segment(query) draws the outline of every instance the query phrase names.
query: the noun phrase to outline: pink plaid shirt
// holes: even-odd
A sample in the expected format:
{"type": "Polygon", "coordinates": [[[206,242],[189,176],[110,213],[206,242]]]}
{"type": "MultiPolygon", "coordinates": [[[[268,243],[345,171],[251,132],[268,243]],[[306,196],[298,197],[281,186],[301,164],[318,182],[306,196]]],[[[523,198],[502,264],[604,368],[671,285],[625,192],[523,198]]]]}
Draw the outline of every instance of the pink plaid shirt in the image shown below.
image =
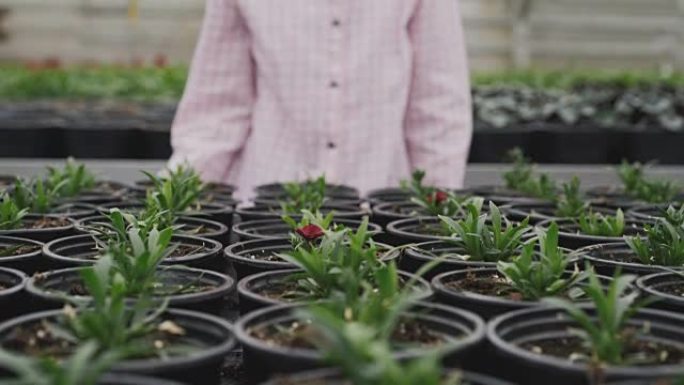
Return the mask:
{"type": "Polygon", "coordinates": [[[330,182],[350,184],[365,192],[373,188],[395,186],[415,168],[427,170],[427,181],[445,187],[458,187],[462,185],[472,131],[469,79],[458,0],[208,0],[203,28],[195,54],[189,80],[172,129],[173,165],[186,161],[199,170],[205,179],[236,184],[242,197],[249,196],[251,189],[259,184],[325,175],[330,182]]]}

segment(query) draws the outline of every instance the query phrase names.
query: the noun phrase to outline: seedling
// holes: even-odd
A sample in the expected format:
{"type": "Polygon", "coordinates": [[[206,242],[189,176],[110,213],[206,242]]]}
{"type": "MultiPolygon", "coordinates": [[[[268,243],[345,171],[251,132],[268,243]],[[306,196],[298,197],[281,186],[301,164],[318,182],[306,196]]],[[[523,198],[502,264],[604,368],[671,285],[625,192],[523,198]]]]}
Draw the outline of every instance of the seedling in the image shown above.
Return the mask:
{"type": "Polygon", "coordinates": [[[663,216],[667,222],[671,224],[676,227],[680,227],[684,225],[684,204],[678,210],[673,206],[668,206],[668,208],[664,211],[663,216]]]}
{"type": "Polygon", "coordinates": [[[297,283],[297,296],[313,299],[327,298],[335,291],[351,293],[357,297],[364,280],[370,280],[382,263],[378,258],[378,248],[370,238],[367,231],[368,221],[366,217],[356,232],[352,232],[348,229],[333,231],[326,230],[318,243],[313,245],[310,241],[303,243],[306,247],[297,247],[291,252],[279,255],[283,259],[296,265],[304,270],[301,274],[292,274],[291,279],[297,283]]]}
{"type": "Polygon", "coordinates": [[[448,241],[463,250],[462,258],[473,261],[495,262],[508,259],[519,253],[522,247],[524,236],[530,233],[531,229],[528,225],[528,218],[517,224],[511,222],[501,214],[499,209],[493,202],[489,202],[489,213],[482,213],[483,198],[476,198],[466,206],[467,213],[464,219],[458,220],[443,216],[439,216],[452,238],[448,241]]]}
{"type": "Polygon", "coordinates": [[[529,243],[524,246],[521,255],[515,258],[509,263],[500,261],[498,265],[499,272],[506,277],[512,287],[527,300],[534,300],[566,293],[580,282],[586,279],[587,273],[581,273],[577,267],[571,274],[567,269],[570,261],[558,245],[558,226],[553,222],[548,231],[538,230],[537,239],[539,251],[535,253],[535,243],[529,243]]]}
{"type": "Polygon", "coordinates": [[[158,215],[163,216],[159,219],[164,220],[163,227],[171,226],[181,214],[189,210],[197,204],[204,187],[198,174],[189,168],[180,166],[175,170],[171,170],[167,177],[161,178],[146,172],[145,173],[154,186],[147,194],[145,205],[146,215],[148,217],[158,215]]]}
{"type": "Polygon", "coordinates": [[[453,217],[459,213],[463,213],[463,204],[469,197],[461,197],[439,189],[433,186],[425,186],[424,181],[426,174],[423,170],[417,170],[413,172],[411,181],[402,181],[401,185],[404,190],[411,193],[411,201],[422,208],[428,215],[434,216],[443,215],[453,217]]]}
{"type": "Polygon", "coordinates": [[[518,191],[531,197],[550,200],[554,200],[556,195],[556,187],[555,183],[548,175],[542,174],[537,177],[534,176],[534,167],[526,157],[520,148],[515,148],[507,153],[507,160],[513,164],[512,169],[502,174],[507,188],[518,191]]]}
{"type": "Polygon", "coordinates": [[[52,167],[48,167],[48,172],[46,184],[50,189],[59,186],[58,193],[60,197],[73,197],[96,186],[96,176],[88,170],[84,164],[79,164],[72,158],[68,158],[65,166],[61,169],[52,167]]]}
{"type": "Polygon", "coordinates": [[[2,199],[2,203],[0,203],[0,230],[10,230],[19,228],[22,224],[22,220],[28,212],[28,208],[20,209],[14,201],[9,195],[3,193],[2,199]]]}
{"type": "Polygon", "coordinates": [[[345,226],[337,225],[333,227],[334,213],[329,213],[325,216],[319,212],[314,213],[308,210],[301,210],[302,219],[298,222],[293,218],[288,215],[283,215],[282,219],[292,230],[290,235],[292,243],[295,248],[305,245],[310,245],[323,236],[327,230],[334,231],[341,231],[345,226]]]}
{"type": "Polygon", "coordinates": [[[297,182],[285,183],[283,187],[285,191],[285,198],[279,201],[282,211],[286,214],[297,214],[304,210],[315,212],[319,211],[323,205],[326,199],[326,180],[324,175],[314,180],[309,180],[302,182],[297,182]]]}
{"type": "Polygon", "coordinates": [[[55,203],[60,196],[60,191],[66,180],[54,186],[48,186],[40,179],[33,181],[27,182],[21,179],[17,179],[12,196],[18,207],[27,209],[32,213],[47,214],[55,205],[55,203]]]}
{"type": "Polygon", "coordinates": [[[563,192],[556,201],[556,216],[563,218],[569,217],[572,218],[578,218],[586,211],[589,206],[588,202],[585,202],[580,191],[580,179],[574,176],[570,183],[564,183],[562,187],[563,188],[563,192]]]}
{"type": "Polygon", "coordinates": [[[148,236],[146,242],[142,238],[139,230],[133,229],[128,232],[128,244],[110,246],[107,253],[100,261],[106,261],[110,259],[115,271],[122,276],[127,284],[126,288],[129,295],[140,295],[152,292],[158,281],[157,270],[161,262],[173,252],[174,247],[170,246],[173,231],[170,227],[159,232],[155,227],[148,236]]]}
{"type": "Polygon", "coordinates": [[[625,220],[623,211],[618,209],[615,216],[601,214],[601,213],[590,212],[587,214],[583,214],[579,217],[578,222],[579,228],[581,233],[586,235],[610,237],[619,237],[623,235],[625,230],[625,220]]]}
{"type": "MultiPolygon", "coordinates": [[[[142,213],[137,216],[133,214],[124,212],[114,207],[107,216],[109,223],[104,226],[94,226],[88,229],[94,236],[101,249],[106,249],[112,247],[124,247],[131,251],[134,248],[129,234],[133,232],[141,237],[142,243],[146,244],[153,230],[159,229],[160,225],[164,223],[161,213],[157,213],[151,216],[149,212],[142,213]]],[[[172,232],[176,227],[164,227],[162,230],[170,229],[172,232]]]]}
{"type": "Polygon", "coordinates": [[[622,182],[626,193],[634,198],[651,203],[665,203],[673,201],[676,196],[682,191],[680,186],[668,181],[647,180],[644,174],[645,166],[639,163],[630,164],[624,160],[617,170],[618,175],[622,182]]]}
{"type": "Polygon", "coordinates": [[[51,357],[37,358],[26,357],[0,349],[0,366],[16,375],[12,379],[0,380],[0,384],[5,385],[95,385],[102,374],[106,371],[121,358],[123,354],[117,350],[100,352],[100,348],[95,341],[89,341],[80,346],[71,356],[61,362],[51,357]]]}
{"type": "Polygon", "coordinates": [[[439,353],[426,353],[424,357],[407,362],[401,361],[394,357],[391,344],[385,339],[378,338],[376,329],[360,322],[345,322],[321,308],[312,308],[305,312],[303,316],[313,321],[319,338],[312,341],[325,353],[328,362],[338,367],[346,379],[355,385],[460,385],[460,375],[456,373],[448,376],[444,376],[439,353]]]}
{"type": "Polygon", "coordinates": [[[636,301],[639,295],[638,291],[628,292],[636,277],[630,275],[620,276],[618,272],[605,290],[597,275],[593,272],[588,273],[588,285],[583,287],[585,294],[593,302],[596,315],[592,315],[584,309],[575,304],[561,298],[549,298],[544,300],[549,304],[565,310],[568,314],[580,327],[573,332],[582,338],[591,355],[585,358],[594,363],[616,365],[622,365],[631,362],[626,349],[635,331],[628,328],[628,321],[644,304],[636,301]]]}
{"type": "Polygon", "coordinates": [[[103,351],[120,350],[126,352],[126,358],[133,357],[166,356],[175,350],[167,344],[168,340],[184,334],[184,329],[169,321],[160,322],[159,318],[166,309],[168,299],[159,304],[154,302],[147,296],[142,296],[134,301],[126,301],[128,291],[125,279],[118,273],[112,275],[106,264],[96,264],[95,266],[83,269],[81,275],[86,289],[91,297],[89,301],[80,301],[73,299],[79,307],[75,308],[68,305],[64,308],[63,316],[54,322],[45,322],[44,326],[47,333],[70,344],[76,345],[95,340],[103,351]]]}
{"type": "Polygon", "coordinates": [[[629,237],[624,240],[643,264],[651,265],[674,266],[684,266],[684,223],[673,223],[672,219],[659,218],[655,225],[646,225],[644,228],[646,238],[638,237],[629,237]]]}

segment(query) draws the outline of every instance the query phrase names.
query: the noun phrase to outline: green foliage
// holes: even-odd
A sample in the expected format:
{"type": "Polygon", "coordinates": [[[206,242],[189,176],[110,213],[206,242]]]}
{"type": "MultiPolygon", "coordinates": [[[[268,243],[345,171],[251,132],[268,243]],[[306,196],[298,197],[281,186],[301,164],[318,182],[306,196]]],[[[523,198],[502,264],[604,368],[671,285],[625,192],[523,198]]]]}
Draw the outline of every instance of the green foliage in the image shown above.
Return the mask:
{"type": "Polygon", "coordinates": [[[61,197],[60,192],[66,181],[61,182],[56,185],[46,185],[41,178],[31,181],[25,181],[21,179],[17,179],[12,196],[18,207],[27,209],[32,213],[47,214],[55,205],[57,199],[61,197]]]}
{"type": "Polygon", "coordinates": [[[427,353],[424,357],[407,362],[401,362],[394,357],[391,344],[387,340],[377,337],[377,329],[360,322],[347,322],[340,319],[323,308],[310,308],[304,315],[307,319],[311,319],[322,338],[315,340],[321,350],[325,352],[328,361],[339,368],[346,379],[354,385],[460,385],[460,376],[456,373],[446,379],[443,374],[439,353],[427,353]]]}
{"type": "MultiPolygon", "coordinates": [[[[288,215],[283,215],[281,218],[293,231],[300,228],[310,225],[315,225],[325,230],[340,231],[345,227],[341,225],[333,226],[334,222],[334,213],[330,212],[324,216],[320,211],[314,212],[305,209],[300,211],[302,218],[298,221],[288,215]]],[[[294,238],[293,244],[297,245],[304,240],[295,233],[291,234],[294,238]]]]}
{"type": "Polygon", "coordinates": [[[623,235],[625,230],[625,220],[623,211],[618,209],[615,216],[607,215],[590,211],[589,213],[580,215],[578,222],[580,233],[586,235],[610,237],[619,237],[623,235]]]}
{"type": "Polygon", "coordinates": [[[64,167],[60,169],[52,167],[48,167],[48,175],[45,183],[48,188],[53,189],[59,186],[56,193],[61,197],[73,197],[96,186],[96,178],[94,174],[88,170],[84,164],[79,164],[72,158],[68,158],[64,167]]]}
{"type": "Polygon", "coordinates": [[[501,214],[499,209],[494,203],[489,202],[489,213],[482,213],[483,198],[476,198],[466,206],[467,215],[462,219],[458,220],[443,216],[439,216],[452,237],[449,242],[458,247],[462,248],[466,259],[473,261],[496,262],[508,259],[520,252],[523,242],[523,237],[532,230],[528,225],[528,218],[517,224],[511,222],[501,214]]]}
{"type": "Polygon", "coordinates": [[[618,175],[622,182],[626,193],[636,199],[651,203],[669,203],[682,191],[681,187],[670,181],[661,181],[655,180],[649,181],[645,176],[645,167],[638,162],[633,164],[623,161],[621,165],[617,168],[618,175]]]}
{"type": "Polygon", "coordinates": [[[503,177],[506,187],[531,197],[550,200],[554,200],[556,196],[556,184],[548,175],[542,174],[537,177],[534,174],[534,167],[526,157],[520,148],[514,148],[508,152],[507,159],[512,165],[512,169],[504,173],[503,177]]]}
{"type": "MultiPolygon", "coordinates": [[[[681,217],[671,218],[659,218],[655,225],[646,225],[644,229],[647,238],[635,237],[626,238],[626,242],[642,263],[647,265],[680,266],[684,266],[684,221],[680,222],[681,217]]],[[[671,208],[670,213],[681,213],[671,208]]]]}
{"type": "Polygon", "coordinates": [[[581,273],[575,266],[575,271],[569,276],[567,270],[570,260],[565,256],[563,251],[558,245],[558,225],[553,222],[547,231],[539,230],[537,236],[539,248],[538,258],[535,258],[535,243],[529,243],[524,246],[523,252],[510,263],[500,261],[498,265],[499,272],[504,275],[515,290],[522,294],[523,298],[529,300],[537,300],[566,293],[587,277],[586,273],[581,273]]]}
{"type": "Polygon", "coordinates": [[[22,220],[28,212],[27,208],[20,209],[15,202],[8,194],[3,194],[2,199],[2,203],[0,203],[0,230],[11,230],[19,228],[22,224],[22,220]]]}
{"type": "Polygon", "coordinates": [[[5,100],[65,99],[121,99],[141,101],[174,101],[179,99],[182,94],[185,83],[187,72],[186,67],[156,68],[119,68],[115,67],[87,68],[68,68],[36,71],[20,67],[2,66],[0,70],[0,99],[5,100]]]}
{"type": "Polygon", "coordinates": [[[204,186],[199,175],[196,171],[189,167],[181,165],[174,170],[169,170],[167,176],[163,177],[158,177],[146,172],[145,173],[154,186],[148,191],[145,206],[146,212],[145,217],[156,217],[162,215],[158,218],[161,227],[168,227],[174,224],[177,218],[197,204],[204,189],[204,186]]]}
{"type": "Polygon", "coordinates": [[[662,217],[668,222],[674,226],[680,226],[684,225],[684,205],[681,205],[679,209],[674,206],[667,206],[669,207],[663,211],[662,217]]]}
{"type": "Polygon", "coordinates": [[[646,130],[661,129],[673,132],[681,132],[684,128],[684,122],[679,111],[684,103],[684,97],[678,88],[652,84],[642,87],[631,87],[613,86],[602,84],[592,84],[570,89],[552,89],[534,88],[523,85],[498,85],[478,86],[473,89],[473,103],[475,120],[484,128],[506,130],[512,127],[530,125],[542,125],[554,128],[560,125],[566,128],[581,126],[594,128],[603,131],[626,127],[646,130]]]}
{"type": "Polygon", "coordinates": [[[628,275],[620,276],[619,271],[605,290],[595,273],[589,272],[589,284],[583,287],[585,294],[593,302],[596,313],[595,317],[577,305],[565,300],[557,298],[549,298],[544,300],[549,304],[563,309],[579,326],[578,335],[582,337],[591,354],[588,358],[591,362],[614,365],[621,365],[629,362],[626,356],[626,346],[631,332],[627,328],[628,321],[639,309],[643,305],[636,302],[639,295],[637,291],[627,293],[636,277],[628,275]]]}
{"type": "Polygon", "coordinates": [[[293,274],[290,278],[297,283],[297,297],[313,299],[329,298],[334,292],[347,293],[347,297],[352,298],[357,297],[365,281],[372,281],[378,269],[382,268],[383,264],[378,258],[378,248],[368,235],[368,220],[366,217],[355,233],[346,228],[338,231],[327,231],[318,244],[314,245],[302,242],[291,252],[278,255],[283,259],[294,264],[303,269],[302,273],[293,274]]]}
{"type": "Polygon", "coordinates": [[[286,214],[298,214],[303,210],[307,210],[313,212],[319,211],[323,205],[326,199],[326,180],[324,175],[314,180],[309,180],[301,182],[295,182],[285,183],[283,187],[285,191],[285,197],[279,201],[282,211],[286,214]]]}
{"type": "Polygon", "coordinates": [[[112,209],[108,216],[110,224],[103,229],[98,228],[93,230],[97,243],[104,253],[98,262],[103,265],[101,269],[110,271],[123,277],[126,283],[127,294],[131,296],[139,296],[152,293],[153,289],[157,284],[157,269],[164,259],[168,257],[175,249],[171,242],[175,230],[171,226],[158,231],[158,221],[153,218],[146,218],[138,219],[133,214],[124,213],[117,209],[112,209]]]}
{"type": "Polygon", "coordinates": [[[504,85],[525,86],[537,89],[564,89],[571,90],[590,85],[594,86],[628,88],[641,88],[651,86],[684,86],[684,73],[661,73],[653,71],[609,71],[593,69],[589,70],[557,71],[536,70],[518,70],[476,74],[473,78],[473,83],[477,86],[499,86],[504,85]]]}
{"type": "Polygon", "coordinates": [[[403,190],[408,191],[411,195],[411,201],[419,206],[429,215],[434,216],[443,215],[453,217],[463,213],[463,205],[470,197],[455,196],[455,194],[441,190],[433,186],[428,186],[424,184],[424,180],[426,173],[422,170],[414,170],[411,181],[402,181],[401,186],[403,190]]]}
{"type": "Polygon", "coordinates": [[[570,183],[564,183],[562,187],[563,188],[563,192],[556,201],[556,214],[558,217],[565,218],[567,217],[574,218],[580,217],[587,209],[589,205],[584,199],[580,191],[580,182],[579,178],[575,176],[570,183]]]}
{"type": "Polygon", "coordinates": [[[130,230],[128,236],[131,248],[125,247],[111,247],[104,258],[111,258],[117,272],[125,279],[128,295],[140,295],[146,293],[150,293],[153,289],[157,282],[157,269],[162,261],[166,258],[173,252],[174,248],[170,246],[170,242],[173,235],[173,230],[169,228],[159,231],[155,228],[150,233],[145,244],[142,238],[139,230],[135,229],[130,230]]]}
{"type": "Polygon", "coordinates": [[[81,273],[84,285],[92,299],[82,302],[77,309],[67,307],[62,322],[50,324],[49,329],[52,333],[67,341],[77,344],[81,342],[93,340],[97,342],[103,350],[116,349],[124,349],[143,356],[153,354],[156,348],[147,337],[154,333],[157,327],[157,318],[166,310],[166,302],[158,306],[152,304],[148,297],[142,297],[131,305],[127,305],[126,300],[128,292],[126,280],[119,274],[113,274],[106,263],[99,263],[90,268],[83,269],[81,273]]]}
{"type": "Polygon", "coordinates": [[[61,362],[49,357],[35,359],[19,355],[0,349],[0,366],[15,374],[11,379],[0,379],[0,385],[96,385],[98,377],[121,358],[122,353],[115,350],[98,353],[100,349],[95,341],[90,341],[83,344],[69,357],[61,362]]]}

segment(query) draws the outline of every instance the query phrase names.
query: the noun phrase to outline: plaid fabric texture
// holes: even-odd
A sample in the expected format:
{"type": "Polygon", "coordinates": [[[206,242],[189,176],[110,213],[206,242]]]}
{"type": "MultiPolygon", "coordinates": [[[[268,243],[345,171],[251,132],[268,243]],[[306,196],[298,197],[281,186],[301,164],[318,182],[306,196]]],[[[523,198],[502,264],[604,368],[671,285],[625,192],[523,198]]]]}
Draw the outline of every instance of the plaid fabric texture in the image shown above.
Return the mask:
{"type": "Polygon", "coordinates": [[[173,155],[170,166],[186,161],[199,170],[207,180],[235,183],[240,189],[239,196],[247,197],[254,186],[264,183],[295,180],[325,174],[330,182],[351,184],[364,192],[372,188],[395,186],[415,168],[426,169],[428,181],[444,187],[461,187],[472,133],[469,79],[458,0],[208,0],[202,32],[197,46],[188,83],[172,128],[173,155]]]}

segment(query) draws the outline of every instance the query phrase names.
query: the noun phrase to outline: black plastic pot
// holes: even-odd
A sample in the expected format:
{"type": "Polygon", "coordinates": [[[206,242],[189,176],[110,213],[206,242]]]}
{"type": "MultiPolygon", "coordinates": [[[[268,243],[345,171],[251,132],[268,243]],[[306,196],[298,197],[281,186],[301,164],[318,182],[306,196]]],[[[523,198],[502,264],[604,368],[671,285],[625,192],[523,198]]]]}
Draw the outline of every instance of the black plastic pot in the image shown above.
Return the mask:
{"type": "Polygon", "coordinates": [[[394,221],[420,216],[424,216],[428,215],[418,204],[408,201],[396,201],[392,202],[380,203],[372,207],[372,219],[374,223],[376,223],[384,228],[386,228],[388,224],[394,221]]]}
{"type": "Polygon", "coordinates": [[[116,202],[121,202],[129,191],[130,187],[126,184],[114,181],[98,181],[95,188],[84,192],[74,197],[69,199],[70,201],[90,204],[96,206],[116,202]]]}
{"type": "MultiPolygon", "coordinates": [[[[225,225],[221,223],[197,216],[196,217],[184,216],[178,218],[175,224],[178,227],[176,231],[181,234],[188,235],[196,235],[221,242],[225,246],[230,243],[230,229],[225,225]]],[[[80,219],[75,222],[75,227],[78,233],[89,234],[91,228],[107,229],[112,227],[108,218],[101,214],[80,219]]]]}
{"type": "MultiPolygon", "coordinates": [[[[298,269],[289,269],[285,270],[269,271],[245,277],[239,281],[237,287],[240,304],[240,313],[244,315],[250,312],[272,306],[304,302],[287,302],[268,297],[258,292],[262,288],[274,285],[279,285],[294,273],[303,272],[298,269]]],[[[405,272],[398,272],[404,283],[415,278],[415,296],[413,299],[417,301],[428,300],[432,295],[432,290],[429,282],[421,278],[405,272]]]]}
{"type": "MultiPolygon", "coordinates": [[[[360,207],[364,202],[362,199],[356,198],[326,198],[324,205],[336,206],[360,207]]],[[[270,198],[256,198],[252,200],[255,207],[264,208],[270,208],[279,209],[281,206],[281,201],[276,199],[270,198]]]]}
{"type": "MultiPolygon", "coordinates": [[[[255,337],[252,332],[256,328],[289,324],[300,320],[295,312],[303,307],[297,305],[287,305],[283,306],[274,306],[253,312],[242,318],[235,324],[235,334],[243,348],[244,365],[247,374],[251,379],[261,380],[278,373],[290,373],[323,367],[322,354],[314,349],[296,348],[275,345],[255,337]]],[[[445,355],[445,363],[449,365],[462,365],[466,368],[480,358],[475,353],[482,343],[484,335],[484,322],[472,313],[439,305],[419,302],[405,314],[410,317],[449,338],[449,342],[439,348],[445,355]]],[[[399,359],[410,359],[418,357],[427,352],[421,348],[413,348],[395,353],[399,359]]]]}
{"type": "MultiPolygon", "coordinates": [[[[280,208],[272,207],[261,207],[255,206],[253,207],[243,207],[235,209],[235,213],[238,214],[242,222],[271,219],[280,219],[284,214],[280,208]]],[[[355,219],[359,220],[366,216],[370,215],[369,211],[358,207],[350,206],[325,205],[321,208],[321,212],[325,215],[333,211],[335,219],[355,219]]],[[[300,219],[302,215],[291,215],[289,216],[295,219],[300,219]]]]}
{"type": "MultiPolygon", "coordinates": [[[[501,207],[502,211],[509,220],[521,221],[528,217],[530,218],[529,223],[535,225],[550,220],[559,221],[567,218],[557,216],[556,211],[556,204],[549,202],[542,202],[522,203],[521,202],[511,204],[501,207]]],[[[614,215],[616,210],[611,208],[598,206],[595,202],[592,202],[591,209],[595,212],[614,215]]]]}
{"type": "Polygon", "coordinates": [[[0,236],[7,236],[30,239],[40,242],[48,242],[53,240],[75,234],[73,221],[67,218],[49,215],[50,216],[29,214],[24,217],[23,221],[24,227],[19,229],[9,230],[0,230],[0,236]],[[62,221],[65,223],[58,226],[46,228],[31,228],[31,224],[44,218],[50,218],[62,221]]]}
{"type": "Polygon", "coordinates": [[[534,202],[541,203],[546,201],[541,199],[527,196],[519,192],[509,189],[504,186],[488,185],[480,186],[469,187],[468,190],[473,196],[479,196],[494,202],[499,206],[514,203],[530,203],[534,202]]]}
{"type": "MultiPolygon", "coordinates": [[[[272,260],[262,257],[265,255],[272,256],[280,253],[284,253],[292,250],[292,245],[289,238],[281,238],[279,239],[273,239],[255,240],[236,243],[225,248],[224,255],[230,270],[234,271],[238,281],[244,277],[269,271],[289,269],[298,267],[279,258],[272,260]]],[[[393,249],[388,246],[379,243],[375,245],[388,250],[382,257],[383,262],[397,259],[400,253],[399,250],[393,249]]]]}
{"type": "Polygon", "coordinates": [[[642,205],[636,206],[629,210],[626,214],[631,217],[641,220],[648,221],[653,221],[659,218],[663,218],[665,212],[670,206],[674,206],[676,208],[680,208],[682,203],[675,203],[671,205],[670,204],[658,205],[642,205]]]}
{"type": "MultiPolygon", "coordinates": [[[[289,225],[280,219],[267,219],[265,220],[260,220],[243,222],[233,225],[233,233],[236,234],[239,241],[245,241],[261,239],[287,238],[292,230],[289,225]]],[[[342,219],[334,220],[334,224],[342,225],[352,230],[356,231],[362,222],[358,220],[342,219]]],[[[382,228],[375,223],[368,223],[368,230],[370,235],[375,236],[382,232],[382,228]]]]}
{"type": "Polygon", "coordinates": [[[684,314],[684,295],[678,295],[665,291],[669,288],[684,288],[684,276],[673,272],[666,272],[649,275],[639,278],[636,282],[637,287],[647,296],[656,299],[650,306],[659,309],[671,311],[680,314],[684,314]]]}
{"type": "Polygon", "coordinates": [[[387,236],[386,242],[391,245],[396,246],[400,246],[431,241],[446,240],[450,239],[449,235],[436,235],[435,232],[443,232],[442,221],[437,217],[433,217],[421,216],[394,221],[389,223],[386,228],[387,236]]]}
{"type": "Polygon", "coordinates": [[[0,267],[0,322],[23,313],[26,309],[25,304],[25,296],[24,289],[28,278],[26,274],[18,270],[0,267]]]}
{"type": "MultiPolygon", "coordinates": [[[[201,195],[202,199],[212,202],[234,202],[233,195],[236,189],[235,186],[227,184],[210,182],[204,185],[204,190],[201,195]]],[[[148,179],[143,179],[134,182],[133,186],[130,187],[130,190],[133,195],[143,198],[147,195],[147,191],[153,187],[152,181],[148,179]]]]}
{"type": "MultiPolygon", "coordinates": [[[[462,249],[452,244],[448,241],[430,241],[416,244],[405,249],[401,259],[400,266],[403,270],[414,273],[418,271],[425,265],[431,262],[445,254],[462,254],[462,249]]],[[[425,278],[429,280],[440,274],[448,272],[476,268],[490,268],[498,266],[496,262],[489,262],[469,261],[455,257],[451,258],[450,257],[445,259],[425,274],[425,278]]]]}
{"type": "Polygon", "coordinates": [[[63,217],[75,220],[89,216],[94,215],[97,211],[96,206],[87,203],[77,202],[70,203],[64,203],[60,204],[55,207],[50,211],[49,215],[63,217]]]}
{"type": "MultiPolygon", "coordinates": [[[[413,245],[405,249],[401,259],[400,266],[402,270],[414,273],[420,270],[425,265],[432,262],[436,259],[448,254],[457,254],[462,255],[466,254],[463,249],[448,241],[431,241],[413,245]]],[[[459,258],[455,257],[448,257],[425,274],[424,277],[430,280],[440,274],[448,272],[480,268],[497,268],[497,262],[472,261],[459,258]]],[[[582,252],[563,249],[573,263],[580,263],[583,258],[582,252]]]]}
{"type": "MultiPolygon", "coordinates": [[[[458,271],[441,274],[433,278],[431,282],[434,293],[435,300],[440,303],[476,313],[484,319],[489,320],[495,317],[512,311],[546,306],[540,301],[531,301],[515,300],[466,291],[460,291],[448,287],[446,283],[457,281],[463,279],[469,275],[475,275],[476,277],[491,276],[501,276],[496,268],[484,268],[458,271]]],[[[610,282],[611,278],[599,275],[599,279],[603,282],[610,282]]],[[[568,275],[573,274],[569,270],[568,275]]],[[[578,286],[584,285],[581,282],[578,286]]]]}
{"type": "MultiPolygon", "coordinates": [[[[326,196],[335,199],[339,198],[342,199],[355,199],[359,198],[359,193],[357,189],[349,186],[328,184],[326,187],[326,196]]],[[[255,189],[258,198],[273,198],[278,199],[286,196],[286,192],[282,183],[273,183],[257,186],[255,189]]]]}
{"type": "Polygon", "coordinates": [[[371,205],[372,206],[379,204],[391,202],[396,202],[409,201],[411,194],[407,191],[399,187],[394,188],[386,188],[376,189],[371,191],[367,194],[367,198],[371,205]]]}
{"type": "MultiPolygon", "coordinates": [[[[183,216],[201,217],[221,223],[228,227],[230,229],[233,223],[233,217],[234,211],[232,207],[222,203],[201,203],[201,209],[198,211],[192,211],[184,212],[183,216]]],[[[101,213],[105,214],[109,213],[111,209],[116,208],[128,212],[137,213],[143,210],[146,205],[140,201],[128,201],[121,203],[115,203],[102,205],[97,208],[101,213]]]]}
{"type": "MultiPolygon", "coordinates": [[[[505,314],[492,320],[488,325],[487,336],[496,354],[489,359],[497,361],[497,374],[526,385],[589,385],[591,369],[587,364],[574,363],[566,359],[543,354],[534,353],[520,346],[522,344],[535,344],[543,341],[552,342],[574,337],[570,329],[577,326],[564,311],[552,308],[537,308],[517,311],[505,314]]],[[[684,349],[684,316],[672,313],[652,310],[641,310],[630,320],[630,325],[641,330],[647,326],[649,335],[640,335],[641,339],[656,341],[684,349]]],[[[684,375],[684,364],[670,365],[643,367],[623,367],[609,366],[601,368],[601,374],[605,381],[631,380],[643,378],[652,379],[680,375],[684,375]]]]}
{"type": "Polygon", "coordinates": [[[247,276],[273,270],[281,270],[295,267],[295,266],[281,259],[271,260],[259,257],[266,255],[274,255],[292,250],[291,241],[286,237],[281,239],[277,239],[257,240],[235,243],[225,248],[224,253],[226,259],[229,265],[229,269],[235,273],[237,281],[247,276]]]}
{"type": "Polygon", "coordinates": [[[30,275],[37,271],[41,271],[44,267],[42,259],[42,251],[43,243],[29,239],[4,236],[0,236],[0,249],[24,247],[24,251],[19,252],[20,248],[16,250],[20,254],[0,257],[0,266],[3,267],[16,269],[30,275]]]}
{"type": "Polygon", "coordinates": [[[627,210],[644,204],[644,202],[638,200],[626,194],[622,187],[614,186],[599,186],[587,190],[586,195],[590,197],[604,201],[606,206],[617,208],[627,209],[627,210]]]}
{"type": "Polygon", "coordinates": [[[602,275],[613,276],[618,267],[625,274],[648,275],[664,271],[666,269],[670,269],[674,268],[656,265],[646,265],[639,262],[634,253],[624,241],[591,246],[578,250],[585,255],[585,259],[602,275]]]}
{"type": "MultiPolygon", "coordinates": [[[[158,358],[128,360],[120,361],[110,371],[116,373],[149,375],[184,382],[195,385],[220,385],[221,369],[225,357],[235,345],[235,341],[230,324],[222,319],[211,315],[187,310],[171,309],[162,314],[161,319],[172,321],[185,330],[186,334],[183,338],[192,342],[193,346],[201,345],[202,347],[185,356],[171,357],[163,360],[158,358]]],[[[54,322],[63,316],[63,311],[57,310],[28,314],[0,324],[0,348],[17,349],[7,346],[8,341],[18,328],[29,328],[35,324],[46,321],[54,322]]]]}
{"type": "Polygon", "coordinates": [[[174,381],[144,376],[139,376],[123,374],[105,374],[97,383],[97,385],[185,385],[181,383],[174,381]]]}
{"type": "MultiPolygon", "coordinates": [[[[48,258],[49,262],[55,269],[93,265],[98,252],[95,241],[91,235],[84,234],[62,238],[45,244],[43,248],[43,254],[48,258]]],[[[222,245],[216,241],[199,237],[183,235],[174,235],[171,243],[200,249],[191,253],[176,257],[169,257],[162,261],[162,265],[182,265],[221,272],[225,271],[226,265],[221,255],[222,245]]]]}
{"type": "MultiPolygon", "coordinates": [[[[623,236],[616,237],[587,235],[579,233],[579,226],[574,219],[562,219],[555,221],[559,227],[559,245],[568,249],[575,250],[590,246],[618,242],[622,240],[623,236]]],[[[636,236],[642,234],[645,222],[633,219],[626,218],[624,236],[636,236]]],[[[548,220],[537,224],[541,228],[547,228],[554,220],[548,220]]]]}
{"type": "MultiPolygon", "coordinates": [[[[188,268],[187,267],[177,268],[172,266],[158,269],[159,282],[166,285],[189,285],[193,284],[207,289],[197,293],[175,294],[164,297],[169,299],[169,306],[173,308],[179,308],[198,311],[211,314],[221,315],[227,306],[229,298],[235,289],[235,281],[228,276],[208,270],[188,268]]],[[[26,284],[26,290],[30,297],[30,307],[36,311],[58,309],[62,308],[65,302],[65,298],[69,296],[84,296],[72,294],[73,287],[83,287],[83,281],[80,274],[82,268],[78,267],[46,272],[32,276],[26,284]]]]}
{"type": "MultiPolygon", "coordinates": [[[[331,385],[349,385],[348,381],[343,380],[342,376],[336,370],[328,369],[322,369],[314,371],[310,371],[282,377],[271,380],[261,385],[318,385],[322,384],[331,385]]],[[[469,385],[512,385],[511,383],[476,373],[458,371],[463,383],[469,385]]]]}

